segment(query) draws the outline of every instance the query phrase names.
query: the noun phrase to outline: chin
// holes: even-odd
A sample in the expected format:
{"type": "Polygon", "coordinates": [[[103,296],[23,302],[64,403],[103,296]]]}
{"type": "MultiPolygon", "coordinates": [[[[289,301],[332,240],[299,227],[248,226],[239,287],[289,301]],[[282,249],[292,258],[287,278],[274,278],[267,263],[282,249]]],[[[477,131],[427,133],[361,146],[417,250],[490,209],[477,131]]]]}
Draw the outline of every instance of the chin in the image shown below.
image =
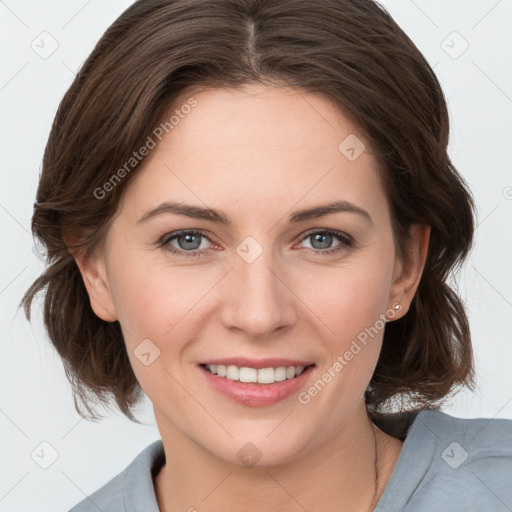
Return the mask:
{"type": "Polygon", "coordinates": [[[300,436],[293,438],[290,437],[290,432],[283,431],[285,435],[276,435],[274,439],[272,433],[269,437],[267,432],[256,435],[253,432],[246,435],[239,435],[232,439],[226,439],[221,443],[216,442],[210,446],[203,445],[204,449],[211,452],[215,456],[223,460],[227,463],[249,468],[258,467],[278,466],[292,461],[303,453],[305,446],[300,441],[300,436]]]}

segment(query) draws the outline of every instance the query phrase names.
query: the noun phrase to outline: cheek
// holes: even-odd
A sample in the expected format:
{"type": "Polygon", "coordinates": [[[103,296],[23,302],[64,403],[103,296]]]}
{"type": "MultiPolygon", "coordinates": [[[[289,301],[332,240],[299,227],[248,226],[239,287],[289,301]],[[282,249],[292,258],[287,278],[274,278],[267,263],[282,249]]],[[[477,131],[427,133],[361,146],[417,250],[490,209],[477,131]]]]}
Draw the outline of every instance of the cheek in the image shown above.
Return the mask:
{"type": "Polygon", "coordinates": [[[347,391],[350,387],[353,392],[359,394],[364,392],[373,372],[379,356],[385,325],[385,320],[391,275],[388,265],[384,263],[386,259],[383,254],[383,258],[368,258],[364,264],[350,265],[337,272],[334,279],[325,280],[324,293],[317,295],[319,301],[313,310],[318,310],[320,319],[329,328],[323,327],[321,331],[327,334],[329,356],[325,363],[325,368],[332,368],[330,372],[336,375],[335,381],[347,391]],[[336,368],[331,367],[337,362],[336,368]]]}
{"type": "Polygon", "coordinates": [[[353,295],[349,292],[338,302],[339,308],[330,310],[326,323],[332,331],[329,336],[330,342],[328,347],[329,359],[326,363],[326,367],[331,367],[336,361],[342,365],[334,369],[338,373],[343,373],[343,380],[347,379],[355,384],[370,377],[379,354],[380,350],[385,322],[381,317],[383,310],[378,302],[374,300],[374,296],[355,289],[353,295]]]}
{"type": "Polygon", "coordinates": [[[374,324],[381,314],[385,314],[389,294],[391,274],[388,267],[377,261],[370,261],[363,265],[349,265],[327,276],[323,288],[317,288],[322,285],[317,281],[315,291],[311,290],[311,296],[314,304],[318,304],[317,308],[321,318],[325,318],[326,323],[342,338],[357,335],[359,331],[374,324]]]}
{"type": "Polygon", "coordinates": [[[157,402],[167,394],[172,395],[175,402],[186,398],[186,394],[172,377],[176,372],[176,368],[181,360],[181,353],[190,334],[188,320],[193,317],[192,307],[197,301],[196,294],[198,290],[194,289],[192,275],[185,281],[177,278],[179,271],[170,276],[169,268],[164,269],[154,265],[146,265],[140,257],[139,261],[125,262],[119,266],[115,276],[115,295],[116,308],[121,325],[130,362],[138,382],[151,401],[157,402]]]}
{"type": "MultiPolygon", "coordinates": [[[[118,264],[112,272],[114,299],[119,320],[122,326],[125,342],[132,367],[139,383],[149,397],[154,398],[174,382],[168,373],[176,374],[184,360],[184,352],[194,344],[189,341],[199,338],[198,334],[207,318],[208,298],[207,293],[220,279],[207,269],[201,273],[191,267],[175,267],[146,259],[142,256],[123,260],[119,257],[118,264]]],[[[179,395],[184,391],[178,387],[173,391],[179,395]]]]}
{"type": "Polygon", "coordinates": [[[141,336],[147,337],[151,335],[160,340],[165,334],[191,310],[205,292],[207,285],[204,280],[197,278],[197,272],[184,268],[173,268],[165,263],[165,258],[160,258],[156,261],[146,255],[135,253],[135,257],[119,258],[113,273],[112,280],[114,284],[112,292],[119,320],[125,330],[134,337],[141,336]]]}
{"type": "Polygon", "coordinates": [[[322,321],[330,328],[320,327],[319,332],[324,332],[323,343],[327,353],[321,362],[321,370],[312,386],[302,394],[300,404],[310,401],[317,417],[323,417],[324,425],[335,430],[346,416],[346,412],[364,399],[364,394],[370,381],[379,357],[385,325],[382,315],[385,315],[385,287],[376,279],[372,279],[368,277],[357,279],[353,272],[343,283],[331,288],[335,291],[326,298],[324,306],[320,309],[322,321]]]}

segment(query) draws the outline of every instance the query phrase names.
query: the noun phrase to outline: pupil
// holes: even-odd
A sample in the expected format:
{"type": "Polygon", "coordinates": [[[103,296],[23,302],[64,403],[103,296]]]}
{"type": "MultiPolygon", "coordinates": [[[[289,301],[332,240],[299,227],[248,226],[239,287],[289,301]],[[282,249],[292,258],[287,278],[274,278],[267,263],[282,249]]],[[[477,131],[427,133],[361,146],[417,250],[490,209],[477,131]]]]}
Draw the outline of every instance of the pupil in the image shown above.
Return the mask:
{"type": "MultiPolygon", "coordinates": [[[[181,248],[196,249],[199,247],[200,243],[197,243],[199,239],[199,236],[197,235],[193,235],[187,234],[189,235],[182,235],[179,239],[183,238],[187,241],[185,242],[188,243],[194,238],[197,238],[196,242],[195,240],[196,246],[194,247],[186,246],[181,248]]],[[[181,246],[182,244],[180,243],[179,245],[181,246]]]]}
{"type": "Polygon", "coordinates": [[[330,240],[332,237],[332,235],[329,235],[315,234],[313,237],[315,241],[317,241],[322,238],[324,239],[324,245],[320,247],[314,247],[317,248],[322,249],[329,248],[329,243],[326,244],[325,241],[330,242],[330,240]]]}

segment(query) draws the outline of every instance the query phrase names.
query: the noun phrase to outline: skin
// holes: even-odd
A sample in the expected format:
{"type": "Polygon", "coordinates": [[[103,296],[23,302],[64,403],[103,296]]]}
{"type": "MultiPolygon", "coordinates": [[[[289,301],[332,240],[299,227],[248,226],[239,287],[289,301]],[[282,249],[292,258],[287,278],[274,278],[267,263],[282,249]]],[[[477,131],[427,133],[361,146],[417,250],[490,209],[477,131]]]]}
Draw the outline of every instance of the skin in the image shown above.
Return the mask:
{"type": "MultiPolygon", "coordinates": [[[[373,508],[375,449],[372,429],[376,432],[379,474],[378,500],[392,472],[403,443],[374,427],[368,419],[363,396],[376,366],[381,347],[383,329],[305,406],[294,395],[273,406],[255,407],[234,403],[211,389],[197,365],[200,360],[234,356],[298,358],[316,363],[305,390],[342,356],[361,332],[372,325],[398,301],[403,305],[394,320],[406,314],[418,286],[427,253],[430,227],[414,225],[411,230],[411,246],[402,262],[395,253],[388,206],[375,158],[367,148],[354,162],[346,158],[337,147],[350,133],[365,141],[358,127],[326,98],[316,93],[299,95],[295,90],[252,84],[241,89],[205,89],[193,95],[199,104],[152,150],[151,158],[128,185],[101,252],[87,261],[75,255],[95,313],[106,321],[120,320],[130,360],[139,383],[152,402],[167,461],[154,482],[161,511],[182,510],[292,511],[367,510],[373,508]],[[233,223],[229,226],[167,213],[138,224],[145,212],[170,200],[221,210],[233,223]],[[206,253],[200,257],[175,256],[158,242],[165,235],[184,229],[202,230],[208,238],[199,238],[206,253]],[[290,225],[286,219],[294,211],[343,199],[354,203],[368,212],[374,224],[356,213],[340,212],[290,225]],[[322,245],[306,231],[332,229],[350,235],[357,244],[349,248],[334,236],[322,245]],[[235,250],[248,235],[255,239],[264,252],[249,264],[235,250]],[[161,354],[146,367],[133,352],[148,337],[161,354]],[[236,453],[250,441],[262,454],[255,467],[243,466],[236,453]],[[341,251],[327,255],[321,252],[341,245],[341,251]]],[[[193,251],[183,238],[168,243],[176,250],[193,251]]],[[[191,94],[181,95],[182,105],[191,94]]]]}

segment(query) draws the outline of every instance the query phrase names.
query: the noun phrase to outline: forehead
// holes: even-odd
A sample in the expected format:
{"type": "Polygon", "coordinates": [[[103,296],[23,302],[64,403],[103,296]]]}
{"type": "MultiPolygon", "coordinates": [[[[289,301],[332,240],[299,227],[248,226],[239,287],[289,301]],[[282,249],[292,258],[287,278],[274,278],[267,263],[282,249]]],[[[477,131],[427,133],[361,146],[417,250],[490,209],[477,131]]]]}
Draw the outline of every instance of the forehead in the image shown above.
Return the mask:
{"type": "Polygon", "coordinates": [[[235,89],[207,89],[186,91],[177,98],[169,110],[168,121],[173,116],[172,128],[159,139],[147,165],[133,177],[125,196],[134,212],[163,200],[179,200],[201,204],[221,203],[224,210],[226,206],[249,204],[266,208],[271,203],[284,207],[300,201],[302,206],[342,199],[378,208],[384,197],[376,162],[358,126],[330,100],[322,95],[283,87],[278,88],[253,84],[235,89]]]}
{"type": "Polygon", "coordinates": [[[188,142],[190,138],[201,138],[218,146],[238,144],[248,149],[254,147],[277,152],[285,143],[284,149],[291,149],[297,151],[338,145],[341,135],[357,134],[360,139],[364,138],[359,128],[338,105],[322,94],[309,92],[285,86],[274,87],[250,83],[237,88],[224,88],[204,89],[185,91],[174,101],[169,113],[184,109],[193,97],[196,106],[180,118],[172,129],[173,137],[168,137],[162,146],[188,142]]]}

